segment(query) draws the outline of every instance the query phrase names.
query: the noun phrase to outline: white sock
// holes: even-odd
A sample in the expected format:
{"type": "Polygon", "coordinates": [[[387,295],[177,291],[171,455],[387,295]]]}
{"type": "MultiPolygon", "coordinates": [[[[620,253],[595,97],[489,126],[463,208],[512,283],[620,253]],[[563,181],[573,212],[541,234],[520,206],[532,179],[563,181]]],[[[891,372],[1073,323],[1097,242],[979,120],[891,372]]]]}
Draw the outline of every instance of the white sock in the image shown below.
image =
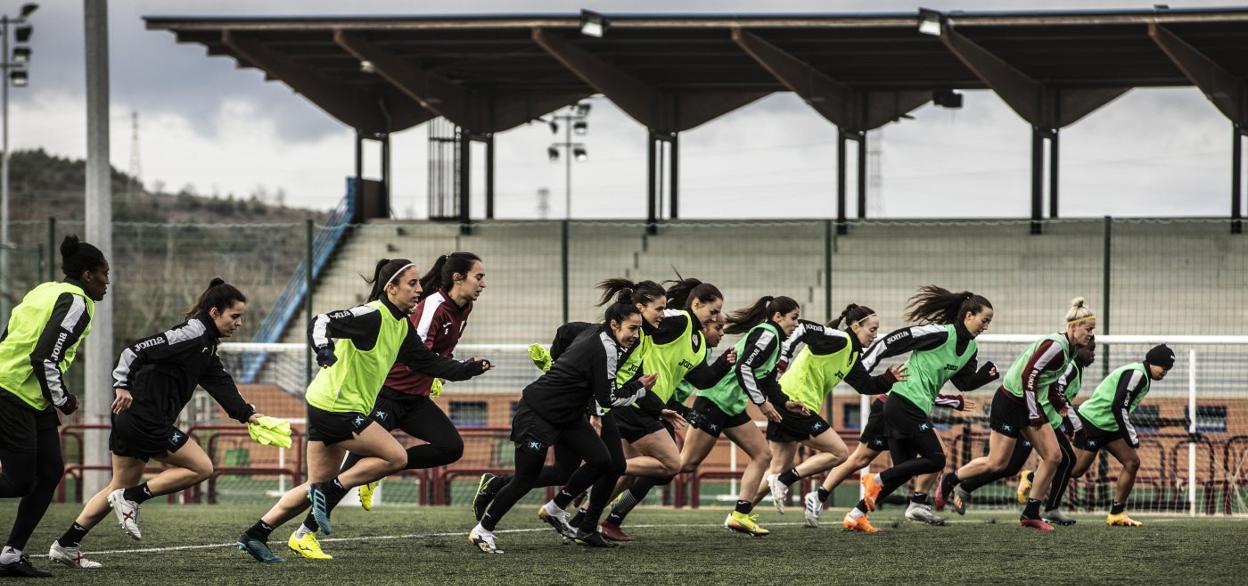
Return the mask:
{"type": "Polygon", "coordinates": [[[0,564],[10,564],[19,561],[22,554],[22,550],[15,549],[10,546],[4,546],[3,550],[0,553],[0,564]]]}
{"type": "Polygon", "coordinates": [[[856,520],[865,516],[867,514],[856,507],[850,511],[848,515],[851,520],[856,520]]]}
{"type": "Polygon", "coordinates": [[[546,502],[543,507],[547,514],[552,516],[561,517],[566,515],[566,512],[557,506],[553,500],[546,502]]]}
{"type": "Polygon", "coordinates": [[[294,538],[299,539],[310,533],[314,532],[305,525],[307,524],[300,524],[298,528],[294,531],[294,538]]]}

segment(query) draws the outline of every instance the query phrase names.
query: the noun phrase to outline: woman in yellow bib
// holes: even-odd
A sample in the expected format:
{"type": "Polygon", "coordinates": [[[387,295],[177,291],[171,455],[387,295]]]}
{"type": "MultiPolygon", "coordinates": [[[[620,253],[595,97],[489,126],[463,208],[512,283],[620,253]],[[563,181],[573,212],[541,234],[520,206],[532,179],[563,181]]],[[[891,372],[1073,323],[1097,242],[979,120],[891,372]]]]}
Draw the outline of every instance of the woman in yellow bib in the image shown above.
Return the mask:
{"type": "Polygon", "coordinates": [[[20,498],[11,533],[0,554],[0,575],[19,577],[46,577],[52,574],[32,566],[23,550],[48,507],[63,472],[57,411],[69,416],[78,409],[78,401],[65,384],[64,375],[74,360],[79,346],[90,332],[95,303],[105,297],[109,283],[109,264],[99,249],[70,235],[59,245],[65,281],[43,283],[30,291],[12,311],[0,345],[0,498],[20,498]]]}
{"type": "MultiPolygon", "coordinates": [[[[414,371],[453,381],[470,379],[492,368],[486,360],[457,361],[437,355],[423,344],[408,316],[421,297],[420,271],[407,259],[381,259],[375,268],[368,304],[318,315],[309,326],[309,336],[321,369],[307,389],[307,454],[309,481],[287,492],[265,515],[239,537],[237,547],[261,562],[280,562],[267,545],[268,536],[278,526],[310,507],[319,527],[326,534],[332,533],[329,514],[351,487],[362,485],[401,470],[407,462],[407,451],[376,420],[368,417],[387,375],[396,362],[405,364],[414,371]],[[340,473],[338,469],[347,451],[362,457],[355,466],[340,473]]],[[[304,547],[318,547],[304,542],[304,547]]]]}

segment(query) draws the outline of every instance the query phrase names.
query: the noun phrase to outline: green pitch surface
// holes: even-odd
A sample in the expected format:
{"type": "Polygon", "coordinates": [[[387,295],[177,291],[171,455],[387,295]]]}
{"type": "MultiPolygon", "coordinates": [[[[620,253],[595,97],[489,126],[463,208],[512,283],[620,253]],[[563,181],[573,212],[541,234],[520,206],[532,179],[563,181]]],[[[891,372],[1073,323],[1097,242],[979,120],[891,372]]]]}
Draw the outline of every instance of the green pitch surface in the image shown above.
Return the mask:
{"type": "MultiPolygon", "coordinates": [[[[145,540],[136,543],[124,535],[111,516],[82,542],[88,557],[106,565],[103,570],[85,571],[53,566],[45,556],[49,544],[69,525],[79,508],[55,504],[34,535],[27,550],[36,566],[53,570],[57,580],[96,584],[297,584],[506,583],[510,584],[593,583],[852,583],[856,584],[993,582],[999,584],[1052,583],[1239,583],[1248,573],[1248,520],[1140,516],[1144,528],[1106,528],[1103,516],[1079,516],[1079,524],[1047,535],[1017,526],[1016,513],[988,512],[953,518],[947,527],[930,527],[904,521],[897,506],[872,515],[882,533],[867,535],[845,533],[840,527],[841,509],[828,510],[821,529],[802,528],[800,508],[781,516],[768,506],[759,508],[761,523],[773,531],[767,538],[750,538],[721,529],[726,509],[679,510],[647,508],[636,511],[626,527],[638,540],[607,551],[563,544],[551,529],[537,522],[533,504],[518,508],[499,526],[499,544],[505,555],[484,555],[469,544],[466,535],[475,522],[465,508],[380,507],[371,512],[347,508],[334,513],[335,534],[321,542],[334,561],[313,561],[300,558],[284,546],[294,524],[277,529],[269,545],[287,563],[261,565],[233,547],[234,539],[265,510],[255,506],[171,506],[155,502],[144,506],[141,524],[145,540]]],[[[0,530],[7,531],[15,511],[14,501],[0,503],[0,530]]]]}

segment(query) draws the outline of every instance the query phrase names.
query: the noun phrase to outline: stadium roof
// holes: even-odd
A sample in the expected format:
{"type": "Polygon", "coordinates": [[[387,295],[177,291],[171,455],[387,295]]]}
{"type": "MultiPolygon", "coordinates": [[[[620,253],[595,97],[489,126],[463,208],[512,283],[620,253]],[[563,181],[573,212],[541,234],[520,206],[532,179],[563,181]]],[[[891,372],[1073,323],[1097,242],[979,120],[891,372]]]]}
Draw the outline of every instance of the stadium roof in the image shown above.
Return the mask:
{"type": "Polygon", "coordinates": [[[791,90],[854,141],[935,98],[958,89],[991,88],[1038,133],[1054,136],[1057,131],[1135,87],[1197,86],[1239,129],[1248,125],[1248,7],[1099,11],[937,12],[830,14],[609,14],[602,37],[581,34],[582,15],[222,17],[145,16],[147,29],[173,31],[179,42],[204,44],[209,54],[233,57],[241,67],[261,69],[268,79],[282,81],[340,121],[366,134],[385,135],[440,116],[475,135],[488,135],[520,125],[590,95],[601,94],[656,134],[672,137],[772,93],[791,90]]]}

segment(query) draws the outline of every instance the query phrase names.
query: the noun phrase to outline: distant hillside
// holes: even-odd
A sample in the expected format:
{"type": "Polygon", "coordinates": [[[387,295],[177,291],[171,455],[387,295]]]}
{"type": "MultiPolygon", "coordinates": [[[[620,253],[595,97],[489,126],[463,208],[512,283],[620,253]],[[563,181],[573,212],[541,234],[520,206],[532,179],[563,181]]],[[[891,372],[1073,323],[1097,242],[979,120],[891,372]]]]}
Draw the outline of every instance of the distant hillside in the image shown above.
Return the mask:
{"type": "MultiPolygon", "coordinates": [[[[132,177],[112,168],[113,215],[115,221],[165,223],[227,223],[231,224],[299,222],[309,218],[323,220],[327,215],[327,211],[288,207],[284,203],[284,194],[279,190],[272,194],[263,192],[241,196],[232,194],[216,197],[199,195],[189,188],[175,193],[138,190],[132,177]]],[[[84,213],[85,160],[54,156],[40,149],[14,151],[10,160],[11,213],[13,221],[42,220],[54,215],[59,221],[82,220],[84,213]]]]}

